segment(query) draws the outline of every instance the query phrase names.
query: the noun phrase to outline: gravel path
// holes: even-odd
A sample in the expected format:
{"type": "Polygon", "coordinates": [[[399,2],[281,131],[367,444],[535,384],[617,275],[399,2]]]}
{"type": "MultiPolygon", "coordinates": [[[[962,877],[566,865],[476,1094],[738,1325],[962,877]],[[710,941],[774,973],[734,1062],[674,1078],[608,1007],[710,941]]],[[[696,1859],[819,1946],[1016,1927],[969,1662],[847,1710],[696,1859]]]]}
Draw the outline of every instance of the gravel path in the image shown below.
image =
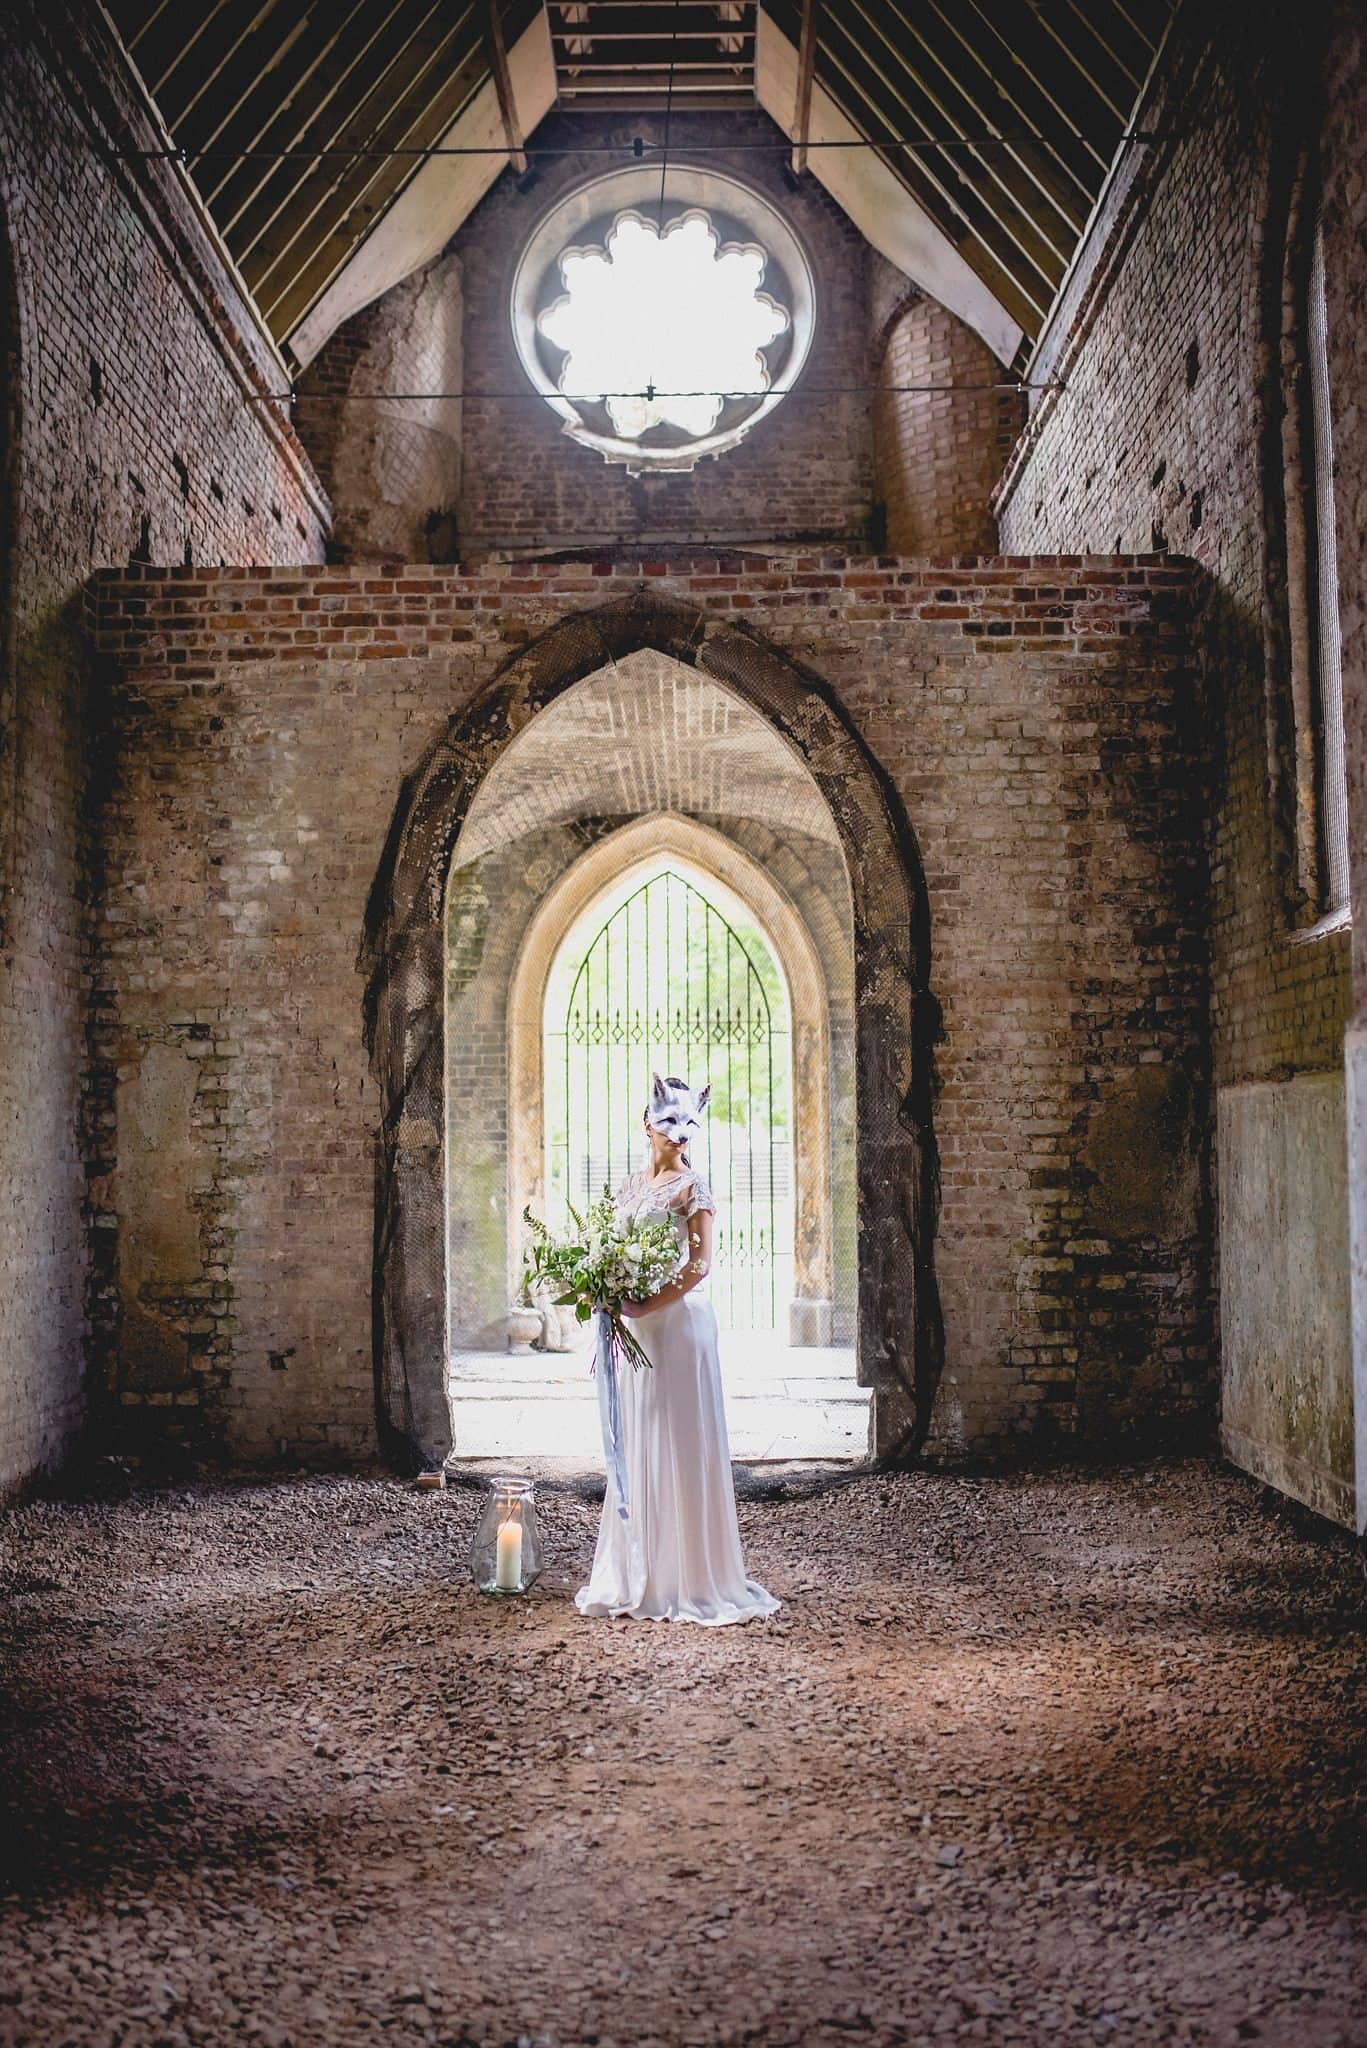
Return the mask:
{"type": "Polygon", "coordinates": [[[869,1478],[814,1499],[742,1505],[749,1567],[787,1603],[774,1620],[726,1630],[582,1621],[568,1598],[587,1570],[597,1509],[568,1494],[544,1500],[550,1568],[525,1603],[481,1599],[463,1568],[475,1496],[419,1493],[385,1477],[223,1484],[29,1506],[0,1520],[4,1687],[0,1752],[9,1815],[0,1852],[0,2043],[331,2048],[331,2044],[670,2044],[1244,2042],[1347,2048],[1367,2043],[1367,1875],[1362,1852],[1367,1594],[1361,1550],[1270,1506],[1247,1481],[1188,1463],[1115,1476],[869,1478]]]}

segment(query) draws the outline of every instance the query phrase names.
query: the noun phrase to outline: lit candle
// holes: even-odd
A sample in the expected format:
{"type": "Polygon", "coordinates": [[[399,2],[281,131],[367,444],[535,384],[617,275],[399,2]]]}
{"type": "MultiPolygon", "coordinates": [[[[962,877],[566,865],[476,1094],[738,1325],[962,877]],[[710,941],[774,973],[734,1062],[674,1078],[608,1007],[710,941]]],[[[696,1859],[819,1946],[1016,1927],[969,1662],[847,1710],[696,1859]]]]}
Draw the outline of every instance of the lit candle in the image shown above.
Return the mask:
{"type": "Polygon", "coordinates": [[[499,1590],[514,1591],[521,1589],[521,1574],[522,1530],[520,1520],[510,1519],[500,1523],[497,1530],[495,1585],[499,1590]]]}

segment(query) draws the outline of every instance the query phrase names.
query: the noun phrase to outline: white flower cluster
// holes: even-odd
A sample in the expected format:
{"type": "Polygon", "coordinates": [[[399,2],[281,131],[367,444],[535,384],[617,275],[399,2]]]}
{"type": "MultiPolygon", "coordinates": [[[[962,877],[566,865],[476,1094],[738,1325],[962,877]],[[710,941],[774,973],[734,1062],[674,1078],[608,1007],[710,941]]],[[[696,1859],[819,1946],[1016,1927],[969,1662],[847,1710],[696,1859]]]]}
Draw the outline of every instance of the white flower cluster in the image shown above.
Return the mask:
{"type": "Polygon", "coordinates": [[[615,1225],[609,1230],[590,1229],[587,1235],[587,1264],[596,1277],[600,1298],[614,1304],[623,1300],[643,1301],[649,1299],[678,1270],[679,1248],[671,1225],[615,1225]]]}
{"type": "Polygon", "coordinates": [[[679,1270],[680,1252],[673,1225],[667,1219],[648,1223],[619,1220],[611,1194],[605,1194],[581,1215],[571,1208],[574,1229],[557,1235],[526,1211],[530,1235],[528,1279],[553,1281],[566,1290],[560,1299],[574,1302],[583,1317],[600,1305],[615,1310],[623,1300],[646,1301],[679,1270]]]}

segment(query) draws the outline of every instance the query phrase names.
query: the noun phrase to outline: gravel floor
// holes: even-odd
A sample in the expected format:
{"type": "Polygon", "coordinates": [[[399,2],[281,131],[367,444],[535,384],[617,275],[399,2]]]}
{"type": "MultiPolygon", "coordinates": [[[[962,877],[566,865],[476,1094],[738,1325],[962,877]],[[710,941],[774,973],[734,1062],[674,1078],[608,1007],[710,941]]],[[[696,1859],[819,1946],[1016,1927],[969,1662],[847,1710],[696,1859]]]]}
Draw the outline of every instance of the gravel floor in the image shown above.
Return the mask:
{"type": "Polygon", "coordinates": [[[387,1478],[208,1485],[22,1508],[0,1522],[6,1688],[0,1748],[9,1818],[0,1855],[0,2042],[18,2044],[506,2044],[1033,2042],[1367,2044],[1367,1875],[1362,1852],[1367,1594],[1362,1551],[1273,1507],[1240,1477],[1193,1463],[1105,1477],[862,1479],[843,1492],[741,1508],[750,1565],[787,1603],[774,1620],[726,1630],[582,1621],[568,1599],[587,1567],[597,1509],[569,1495],[545,1501],[551,1565],[525,1603],[481,1599],[463,1570],[474,1495],[417,1493],[387,1478]]]}

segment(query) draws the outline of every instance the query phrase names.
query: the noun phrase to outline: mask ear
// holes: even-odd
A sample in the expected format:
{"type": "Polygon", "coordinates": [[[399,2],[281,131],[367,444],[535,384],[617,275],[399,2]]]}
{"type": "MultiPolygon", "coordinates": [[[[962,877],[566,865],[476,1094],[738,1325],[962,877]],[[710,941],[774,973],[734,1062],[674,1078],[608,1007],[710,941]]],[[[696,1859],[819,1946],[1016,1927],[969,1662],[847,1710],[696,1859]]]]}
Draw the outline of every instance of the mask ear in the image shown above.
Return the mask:
{"type": "Polygon", "coordinates": [[[699,1115],[705,1109],[710,1099],[713,1087],[708,1082],[697,1095],[696,1102],[699,1115]]]}
{"type": "Polygon", "coordinates": [[[667,1091],[661,1078],[657,1073],[652,1073],[652,1093],[651,1098],[653,1106],[659,1106],[667,1100],[667,1091]]]}

